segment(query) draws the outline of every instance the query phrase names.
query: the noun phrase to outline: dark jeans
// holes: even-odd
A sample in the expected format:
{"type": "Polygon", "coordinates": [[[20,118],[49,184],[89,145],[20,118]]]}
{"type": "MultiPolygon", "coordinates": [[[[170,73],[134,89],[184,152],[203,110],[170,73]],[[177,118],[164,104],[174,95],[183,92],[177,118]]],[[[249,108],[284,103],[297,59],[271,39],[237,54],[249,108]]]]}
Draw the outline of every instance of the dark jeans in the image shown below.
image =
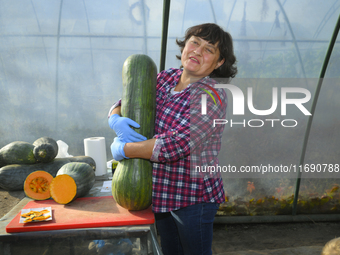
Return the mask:
{"type": "Polygon", "coordinates": [[[164,255],[191,255],[189,254],[198,255],[211,255],[212,253],[211,249],[213,232],[213,221],[218,208],[220,204],[214,203],[200,203],[202,204],[197,204],[166,213],[156,213],[155,216],[157,229],[161,239],[161,246],[164,255]]]}

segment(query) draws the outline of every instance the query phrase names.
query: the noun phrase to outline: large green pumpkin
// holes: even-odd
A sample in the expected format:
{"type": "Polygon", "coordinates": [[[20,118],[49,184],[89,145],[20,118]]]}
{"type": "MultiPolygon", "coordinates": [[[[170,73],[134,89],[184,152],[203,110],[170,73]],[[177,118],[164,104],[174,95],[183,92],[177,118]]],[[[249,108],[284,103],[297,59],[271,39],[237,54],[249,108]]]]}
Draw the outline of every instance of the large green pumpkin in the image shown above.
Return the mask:
{"type": "Polygon", "coordinates": [[[27,142],[21,141],[15,141],[8,144],[0,149],[0,167],[2,167],[6,165],[17,164],[32,164],[36,163],[36,160],[33,153],[34,145],[31,144],[27,142]]]}
{"type": "MultiPolygon", "coordinates": [[[[121,111],[121,116],[130,118],[140,124],[140,128],[135,130],[149,139],[153,137],[154,133],[156,102],[157,67],[151,58],[146,55],[139,54],[129,56],[124,63],[122,72],[123,88],[121,111]]],[[[142,210],[147,208],[151,205],[152,191],[152,164],[149,160],[143,159],[125,159],[120,161],[114,173],[112,180],[112,194],[117,203],[121,206],[129,210],[142,210]]]]}

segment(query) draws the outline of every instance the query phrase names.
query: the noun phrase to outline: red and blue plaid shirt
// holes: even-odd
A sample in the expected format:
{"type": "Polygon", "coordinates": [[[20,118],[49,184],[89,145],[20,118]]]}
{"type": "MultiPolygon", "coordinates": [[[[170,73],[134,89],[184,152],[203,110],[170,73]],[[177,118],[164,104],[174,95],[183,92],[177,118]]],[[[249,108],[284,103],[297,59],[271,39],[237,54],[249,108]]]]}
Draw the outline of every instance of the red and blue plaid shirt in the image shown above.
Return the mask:
{"type": "MultiPolygon", "coordinates": [[[[167,212],[195,204],[205,202],[211,202],[220,203],[224,202],[224,192],[222,178],[209,178],[205,177],[193,178],[190,171],[191,149],[196,148],[205,149],[201,154],[201,162],[213,165],[219,164],[217,157],[220,147],[224,124],[214,128],[203,121],[198,120],[194,120],[192,105],[190,105],[190,96],[193,83],[179,93],[172,94],[171,89],[175,87],[178,83],[182,73],[182,69],[169,69],[158,74],[157,79],[157,86],[155,136],[156,140],[151,161],[153,161],[153,185],[152,200],[154,212],[167,212]],[[195,123],[195,127],[190,127],[190,123],[195,123]],[[195,135],[198,130],[200,135],[195,135]]],[[[210,119],[225,119],[226,113],[226,94],[224,90],[218,90],[225,107],[214,107],[212,100],[208,100],[207,106],[210,119]]],[[[200,82],[206,82],[213,87],[214,82],[210,79],[206,77],[200,82]]]]}
{"type": "MultiPolygon", "coordinates": [[[[191,169],[190,164],[192,155],[191,151],[199,149],[199,159],[202,165],[214,165],[218,164],[217,156],[220,150],[222,133],[225,125],[219,125],[214,127],[201,119],[203,115],[199,114],[192,115],[193,107],[190,102],[190,97],[195,83],[191,84],[179,93],[172,94],[170,90],[177,85],[183,70],[170,68],[158,74],[157,79],[156,117],[155,128],[155,136],[156,140],[151,159],[153,163],[153,176],[152,180],[153,184],[152,198],[153,210],[156,213],[168,212],[195,204],[205,202],[220,203],[224,202],[225,197],[222,178],[218,177],[210,178],[207,176],[195,178],[191,176],[191,169]],[[195,125],[190,126],[190,123],[195,123],[195,125]]],[[[207,99],[207,104],[209,119],[225,119],[226,115],[227,98],[224,89],[216,89],[222,101],[222,105],[216,106],[212,100],[207,99]]],[[[213,87],[216,82],[207,76],[199,81],[208,84],[213,87]]],[[[118,101],[111,109],[120,104],[118,101]]],[[[195,90],[201,93],[205,93],[201,90],[195,90]]],[[[201,112],[201,107],[197,111],[201,112]]]]}

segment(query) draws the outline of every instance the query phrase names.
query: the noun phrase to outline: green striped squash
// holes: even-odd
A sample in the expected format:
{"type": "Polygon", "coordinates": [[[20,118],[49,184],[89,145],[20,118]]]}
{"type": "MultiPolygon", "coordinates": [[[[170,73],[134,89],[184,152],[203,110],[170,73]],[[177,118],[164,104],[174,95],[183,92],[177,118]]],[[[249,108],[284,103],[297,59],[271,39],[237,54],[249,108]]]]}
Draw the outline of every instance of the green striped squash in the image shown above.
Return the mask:
{"type": "Polygon", "coordinates": [[[15,141],[8,144],[0,149],[0,167],[13,164],[32,164],[36,163],[36,160],[33,153],[34,145],[31,144],[27,142],[21,141],[15,141]]]}
{"type": "MultiPolygon", "coordinates": [[[[121,111],[122,116],[130,118],[140,124],[140,128],[135,130],[149,139],[153,137],[154,133],[155,114],[156,106],[156,93],[157,67],[151,58],[146,55],[139,54],[129,56],[124,63],[122,72],[123,88],[121,111]]],[[[152,164],[149,160],[143,159],[125,159],[120,161],[114,173],[112,180],[112,194],[117,203],[121,206],[132,211],[147,209],[151,204],[152,188],[152,164]]]]}

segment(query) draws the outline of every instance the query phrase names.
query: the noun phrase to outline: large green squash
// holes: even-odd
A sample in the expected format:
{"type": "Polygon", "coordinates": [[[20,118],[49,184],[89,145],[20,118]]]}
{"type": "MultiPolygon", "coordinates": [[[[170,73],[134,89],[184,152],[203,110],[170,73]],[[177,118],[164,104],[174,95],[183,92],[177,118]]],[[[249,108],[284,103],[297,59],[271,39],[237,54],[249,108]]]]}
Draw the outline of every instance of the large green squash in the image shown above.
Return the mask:
{"type": "Polygon", "coordinates": [[[50,174],[55,177],[60,168],[64,165],[71,162],[83,162],[89,164],[94,172],[95,168],[95,162],[93,158],[86,156],[75,156],[77,157],[61,158],[57,158],[52,161],[47,163],[25,164],[13,164],[5,166],[0,169],[0,188],[11,191],[18,190],[23,190],[24,183],[28,175],[36,171],[44,171],[50,174]]]}
{"type": "Polygon", "coordinates": [[[33,153],[34,145],[31,144],[27,142],[21,141],[15,141],[8,144],[0,149],[0,167],[7,165],[14,164],[32,164],[36,163],[36,160],[33,153]]]}
{"type": "Polygon", "coordinates": [[[33,152],[34,156],[38,162],[49,162],[51,161],[57,156],[58,152],[58,146],[57,142],[53,139],[48,137],[42,137],[33,142],[34,147],[33,152]]]}
{"type": "MultiPolygon", "coordinates": [[[[149,139],[153,138],[154,132],[156,101],[156,93],[157,67],[151,58],[145,55],[139,54],[129,56],[124,63],[122,72],[123,88],[121,111],[122,116],[130,118],[140,124],[140,128],[135,130],[149,139]]],[[[129,210],[142,210],[147,208],[151,205],[152,191],[152,164],[149,160],[143,159],[125,159],[120,161],[114,173],[112,180],[112,194],[117,203],[121,206],[129,210]]]]}
{"type": "Polygon", "coordinates": [[[50,189],[51,197],[58,203],[63,204],[67,204],[79,197],[85,196],[90,190],[93,186],[95,182],[95,173],[90,165],[86,163],[78,162],[73,162],[63,165],[57,173],[57,176],[53,180],[50,185],[50,189]]]}

